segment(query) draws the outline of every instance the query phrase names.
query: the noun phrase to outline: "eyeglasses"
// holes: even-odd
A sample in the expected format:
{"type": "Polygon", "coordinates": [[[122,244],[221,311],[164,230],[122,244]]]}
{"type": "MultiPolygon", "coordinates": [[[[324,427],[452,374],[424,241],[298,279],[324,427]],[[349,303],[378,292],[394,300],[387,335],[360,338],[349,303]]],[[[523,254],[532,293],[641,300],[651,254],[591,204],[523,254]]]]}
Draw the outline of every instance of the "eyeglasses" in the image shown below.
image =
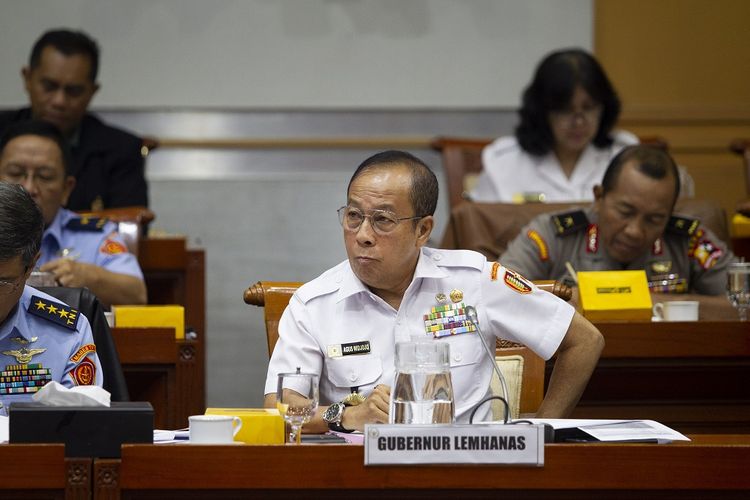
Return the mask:
{"type": "Polygon", "coordinates": [[[383,234],[391,232],[396,228],[401,221],[408,220],[415,220],[423,218],[423,216],[416,216],[399,218],[394,213],[383,210],[372,210],[369,215],[357,208],[349,206],[343,206],[337,210],[340,222],[343,228],[350,231],[357,231],[363,223],[365,219],[369,219],[371,227],[377,232],[383,234]]]}
{"type": "Polygon", "coordinates": [[[590,124],[598,120],[602,112],[602,106],[599,104],[586,106],[579,110],[570,109],[554,110],[549,113],[552,119],[568,126],[573,125],[579,117],[580,118],[590,124]]]}
{"type": "Polygon", "coordinates": [[[22,279],[25,275],[28,269],[29,268],[25,268],[21,275],[14,279],[9,281],[5,280],[0,280],[0,296],[4,295],[8,295],[16,291],[19,287],[21,285],[22,279]]]}

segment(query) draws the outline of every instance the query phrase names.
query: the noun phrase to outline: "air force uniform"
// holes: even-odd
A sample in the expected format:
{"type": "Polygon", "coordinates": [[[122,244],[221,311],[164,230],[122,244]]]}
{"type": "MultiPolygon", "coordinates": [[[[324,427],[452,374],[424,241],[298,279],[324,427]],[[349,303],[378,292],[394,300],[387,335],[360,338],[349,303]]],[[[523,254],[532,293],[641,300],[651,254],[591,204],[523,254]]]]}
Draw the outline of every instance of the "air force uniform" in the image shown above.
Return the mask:
{"type": "Polygon", "coordinates": [[[0,327],[0,415],[6,415],[11,402],[29,401],[34,393],[51,380],[70,388],[77,385],[103,385],[102,371],[88,320],[82,314],[48,295],[31,287],[26,286],[17,306],[0,327]]]}
{"type": "Polygon", "coordinates": [[[638,143],[637,137],[627,132],[619,131],[612,134],[614,143],[601,149],[590,143],[583,151],[570,177],[566,176],[554,153],[550,152],[542,156],[536,156],[524,151],[513,136],[499,138],[485,148],[482,153],[483,170],[470,196],[473,201],[482,202],[511,202],[534,201],[557,202],[588,200],[593,200],[593,187],[600,183],[611,159],[625,146],[638,143]]]}
{"type": "MultiPolygon", "coordinates": [[[[298,366],[302,371],[320,374],[320,404],[339,402],[352,392],[360,391],[367,396],[377,384],[393,385],[395,374],[395,343],[419,337],[449,343],[452,380],[454,390],[456,420],[466,422],[473,406],[490,393],[492,362],[485,354],[477,332],[458,317],[446,326],[442,311],[448,309],[459,316],[465,306],[472,305],[477,309],[480,326],[490,345],[494,345],[495,336],[525,344],[546,360],[554,354],[568,329],[574,313],[571,306],[548,292],[542,291],[518,274],[486,259],[480,253],[464,250],[436,250],[423,247],[411,282],[397,311],[370,291],[354,274],[347,260],[296,290],[279,323],[279,338],[270,361],[265,388],[265,394],[276,393],[277,373],[294,372],[298,366]]],[[[491,409],[487,404],[485,418],[491,409]]]]}
{"type": "Polygon", "coordinates": [[[61,252],[65,250],[80,262],[94,264],[111,272],[135,276],[143,281],[143,275],[136,257],[128,251],[123,239],[117,234],[117,225],[102,218],[82,216],[66,209],[60,208],[50,226],[45,230],[42,241],[41,256],[37,266],[62,257],[61,252]]]}
{"type": "Polygon", "coordinates": [[[645,269],[651,292],[672,293],[698,293],[710,295],[722,294],[725,290],[727,265],[735,260],[734,256],[724,243],[709,230],[701,227],[699,220],[677,216],[671,217],[663,234],[654,243],[650,251],[625,266],[609,257],[599,240],[599,226],[592,208],[555,214],[543,214],[533,219],[510,244],[500,259],[502,264],[523,274],[530,279],[550,279],[571,281],[565,263],[570,262],[576,271],[625,270],[645,269]]]}

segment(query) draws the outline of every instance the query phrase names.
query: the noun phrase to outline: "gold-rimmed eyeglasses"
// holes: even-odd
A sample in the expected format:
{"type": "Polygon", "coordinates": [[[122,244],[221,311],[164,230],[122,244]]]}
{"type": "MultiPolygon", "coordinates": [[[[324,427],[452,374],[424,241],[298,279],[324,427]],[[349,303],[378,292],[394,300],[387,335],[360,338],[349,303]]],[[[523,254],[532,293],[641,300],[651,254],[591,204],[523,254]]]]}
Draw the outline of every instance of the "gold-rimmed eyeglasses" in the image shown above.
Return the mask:
{"type": "Polygon", "coordinates": [[[344,229],[351,231],[357,231],[363,223],[365,219],[369,219],[371,227],[377,232],[383,234],[391,232],[397,227],[400,222],[407,220],[415,220],[423,218],[425,216],[398,217],[396,214],[385,210],[373,210],[368,214],[357,208],[349,206],[343,206],[337,210],[340,223],[344,229]]]}

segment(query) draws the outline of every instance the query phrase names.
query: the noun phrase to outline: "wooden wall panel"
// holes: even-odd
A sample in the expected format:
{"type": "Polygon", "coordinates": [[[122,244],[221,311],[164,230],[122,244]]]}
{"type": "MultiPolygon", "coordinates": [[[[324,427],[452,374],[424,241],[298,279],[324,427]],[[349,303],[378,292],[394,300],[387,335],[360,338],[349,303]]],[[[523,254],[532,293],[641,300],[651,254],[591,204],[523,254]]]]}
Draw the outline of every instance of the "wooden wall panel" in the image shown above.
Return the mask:
{"type": "Polygon", "coordinates": [[[661,0],[656,2],[645,0],[595,0],[595,53],[606,69],[624,102],[620,126],[639,135],[657,135],[666,139],[678,163],[686,167],[696,181],[696,197],[718,199],[730,216],[737,201],[746,197],[744,167],[741,158],[729,153],[728,146],[731,140],[740,137],[750,137],[750,32],[747,21],[750,17],[750,2],[743,0],[661,0]]]}

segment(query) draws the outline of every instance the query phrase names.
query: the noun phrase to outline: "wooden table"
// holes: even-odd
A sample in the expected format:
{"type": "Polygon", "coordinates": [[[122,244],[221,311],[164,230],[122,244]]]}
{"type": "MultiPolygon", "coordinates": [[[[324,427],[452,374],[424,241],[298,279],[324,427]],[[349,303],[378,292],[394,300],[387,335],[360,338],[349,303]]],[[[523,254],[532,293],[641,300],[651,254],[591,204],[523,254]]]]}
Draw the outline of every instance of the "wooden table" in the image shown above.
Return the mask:
{"type": "Polygon", "coordinates": [[[605,337],[606,344],[601,358],[577,408],[572,416],[576,418],[645,418],[657,420],[684,433],[702,432],[709,433],[750,433],[750,357],[750,324],[737,321],[655,322],[613,322],[596,324],[605,337]]]}
{"type": "Polygon", "coordinates": [[[512,498],[658,498],[747,498],[750,491],[750,436],[725,435],[721,436],[698,436],[698,441],[685,444],[554,444],[545,446],[545,466],[540,468],[488,466],[392,466],[364,467],[363,447],[351,445],[254,446],[124,445],[121,459],[96,459],[93,478],[110,478],[103,484],[95,480],[95,498],[275,498],[431,498],[502,498],[503,493],[512,498]]]}

